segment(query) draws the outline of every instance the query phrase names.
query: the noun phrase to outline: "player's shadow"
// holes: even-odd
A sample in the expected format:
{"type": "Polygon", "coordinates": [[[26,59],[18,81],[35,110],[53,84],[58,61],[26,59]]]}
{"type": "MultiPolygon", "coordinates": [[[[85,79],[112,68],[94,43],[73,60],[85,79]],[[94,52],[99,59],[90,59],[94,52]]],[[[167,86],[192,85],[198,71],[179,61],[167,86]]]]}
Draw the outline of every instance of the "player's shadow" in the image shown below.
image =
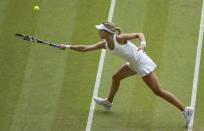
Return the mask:
{"type": "Polygon", "coordinates": [[[108,118],[115,117],[116,117],[120,114],[117,112],[113,111],[109,110],[111,111],[103,109],[95,109],[95,115],[104,117],[104,116],[108,118]]]}
{"type": "Polygon", "coordinates": [[[116,113],[110,110],[109,112],[109,110],[101,109],[100,109],[95,109],[95,113],[106,115],[114,115],[116,113]]]}

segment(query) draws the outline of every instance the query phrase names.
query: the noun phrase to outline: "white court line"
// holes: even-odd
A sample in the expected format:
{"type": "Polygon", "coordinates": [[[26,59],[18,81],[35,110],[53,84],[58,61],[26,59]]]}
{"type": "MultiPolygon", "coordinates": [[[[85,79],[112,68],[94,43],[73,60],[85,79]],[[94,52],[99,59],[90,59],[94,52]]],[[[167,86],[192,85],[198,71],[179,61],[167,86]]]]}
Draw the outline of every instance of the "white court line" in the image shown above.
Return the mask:
{"type": "MultiPolygon", "coordinates": [[[[100,84],[101,77],[104,63],[106,51],[105,49],[102,49],[100,58],[98,70],[96,78],[95,85],[94,89],[91,103],[89,113],[86,127],[86,131],[91,131],[93,117],[95,108],[95,103],[93,99],[94,97],[98,95],[98,92],[100,84]]],[[[113,22],[112,21],[114,10],[116,0],[111,0],[111,3],[109,11],[108,20],[109,22],[113,22]]]]}
{"type": "MultiPolygon", "coordinates": [[[[196,97],[197,95],[198,82],[199,74],[199,70],[201,57],[202,45],[203,38],[204,24],[204,2],[203,0],[202,9],[201,15],[200,26],[199,33],[198,42],[197,49],[196,60],[194,73],[193,86],[192,90],[191,105],[194,109],[194,111],[195,112],[196,97]]],[[[188,131],[192,131],[193,127],[194,114],[193,112],[193,114],[192,119],[189,125],[188,130],[188,131]]]]}

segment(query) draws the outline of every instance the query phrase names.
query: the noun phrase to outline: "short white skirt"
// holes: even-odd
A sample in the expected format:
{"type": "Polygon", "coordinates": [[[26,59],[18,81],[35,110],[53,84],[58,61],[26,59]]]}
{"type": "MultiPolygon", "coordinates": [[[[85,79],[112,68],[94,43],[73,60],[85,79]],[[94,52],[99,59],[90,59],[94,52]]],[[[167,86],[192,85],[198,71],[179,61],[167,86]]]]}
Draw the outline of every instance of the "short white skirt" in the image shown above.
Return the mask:
{"type": "Polygon", "coordinates": [[[143,77],[154,71],[157,66],[153,61],[151,58],[149,58],[146,54],[144,55],[138,60],[134,62],[127,62],[127,64],[131,70],[135,71],[138,74],[142,77],[143,77]]]}

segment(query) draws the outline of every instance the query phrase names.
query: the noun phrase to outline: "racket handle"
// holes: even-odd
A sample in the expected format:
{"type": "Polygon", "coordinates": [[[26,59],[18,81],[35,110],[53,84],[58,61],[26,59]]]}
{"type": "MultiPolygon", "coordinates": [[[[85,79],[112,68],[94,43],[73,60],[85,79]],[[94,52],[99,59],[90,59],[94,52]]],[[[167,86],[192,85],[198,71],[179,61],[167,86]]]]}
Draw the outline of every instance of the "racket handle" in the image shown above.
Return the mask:
{"type": "Polygon", "coordinates": [[[53,47],[60,48],[60,46],[55,44],[48,44],[53,47]]]}

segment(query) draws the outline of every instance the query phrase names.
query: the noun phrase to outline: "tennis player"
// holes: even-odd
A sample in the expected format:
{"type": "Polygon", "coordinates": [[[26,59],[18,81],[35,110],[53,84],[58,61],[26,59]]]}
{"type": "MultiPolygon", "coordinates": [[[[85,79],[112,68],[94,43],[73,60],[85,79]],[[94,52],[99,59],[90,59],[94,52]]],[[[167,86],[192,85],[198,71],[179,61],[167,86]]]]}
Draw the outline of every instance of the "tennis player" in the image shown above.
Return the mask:
{"type": "Polygon", "coordinates": [[[83,52],[84,52],[101,49],[105,49],[109,52],[126,60],[127,62],[121,66],[118,70],[112,77],[112,83],[111,88],[109,94],[107,98],[104,98],[94,97],[95,102],[100,105],[104,106],[107,110],[111,110],[113,100],[116,93],[119,88],[120,82],[122,80],[125,78],[138,74],[143,80],[146,84],[155,94],[156,95],[162,98],[170,103],[179,109],[183,114],[185,118],[187,127],[189,125],[193,112],[193,108],[188,106],[185,107],[173,94],[162,88],[159,79],[154,71],[156,67],[156,65],[150,57],[149,58],[145,52],[146,44],[145,38],[143,33],[121,33],[121,29],[110,22],[104,22],[100,24],[95,26],[99,31],[100,38],[103,40],[93,45],[68,45],[62,44],[60,45],[61,49],[65,49],[68,48],[76,51],[83,52]],[[138,47],[132,43],[131,44],[130,40],[138,38],[141,42],[141,45],[138,47]]]}

